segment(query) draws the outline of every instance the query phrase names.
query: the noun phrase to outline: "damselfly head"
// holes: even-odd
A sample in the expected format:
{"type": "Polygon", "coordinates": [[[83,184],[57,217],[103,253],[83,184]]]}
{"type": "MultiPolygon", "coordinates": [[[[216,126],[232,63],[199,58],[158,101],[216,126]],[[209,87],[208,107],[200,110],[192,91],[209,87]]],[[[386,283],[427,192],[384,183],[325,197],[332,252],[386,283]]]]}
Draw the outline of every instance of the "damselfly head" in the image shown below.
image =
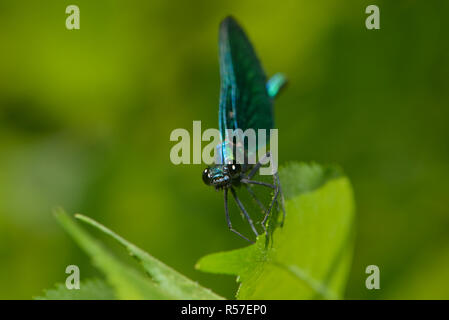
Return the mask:
{"type": "Polygon", "coordinates": [[[202,176],[203,181],[206,185],[210,185],[214,186],[218,189],[231,186],[233,179],[237,178],[240,174],[241,170],[241,166],[238,164],[228,164],[226,165],[217,165],[207,168],[203,171],[202,176]]]}

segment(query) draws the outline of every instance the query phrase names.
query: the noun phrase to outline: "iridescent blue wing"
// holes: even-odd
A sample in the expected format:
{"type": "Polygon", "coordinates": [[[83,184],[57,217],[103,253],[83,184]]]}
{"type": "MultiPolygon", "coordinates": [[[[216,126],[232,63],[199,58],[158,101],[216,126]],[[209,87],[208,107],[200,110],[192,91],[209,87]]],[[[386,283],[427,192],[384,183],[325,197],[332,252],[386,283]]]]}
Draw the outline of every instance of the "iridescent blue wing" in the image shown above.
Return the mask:
{"type": "Polygon", "coordinates": [[[271,129],[274,125],[272,97],[268,94],[267,87],[267,80],[265,74],[253,48],[245,33],[235,20],[231,17],[227,17],[222,22],[220,26],[219,37],[219,55],[221,84],[219,114],[219,125],[223,140],[226,129],[241,129],[244,131],[249,128],[255,129],[257,134],[257,129],[271,129]]]}

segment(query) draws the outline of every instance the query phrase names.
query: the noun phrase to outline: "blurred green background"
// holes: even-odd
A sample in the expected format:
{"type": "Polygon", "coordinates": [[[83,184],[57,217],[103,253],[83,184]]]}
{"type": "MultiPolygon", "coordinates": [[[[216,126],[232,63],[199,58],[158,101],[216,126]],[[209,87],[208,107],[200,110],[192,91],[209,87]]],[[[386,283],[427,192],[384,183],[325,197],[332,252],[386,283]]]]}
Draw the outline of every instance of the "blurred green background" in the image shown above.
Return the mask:
{"type": "Polygon", "coordinates": [[[217,126],[219,75],[217,55],[218,27],[220,20],[229,14],[234,15],[247,31],[269,75],[281,70],[289,76],[289,86],[276,103],[276,119],[279,132],[281,164],[293,160],[340,164],[352,181],[357,202],[357,224],[355,254],[346,297],[358,299],[419,298],[449,298],[449,128],[449,84],[448,1],[213,1],[126,1],[122,0],[72,1],[10,1],[0,0],[0,299],[32,298],[57,282],[65,282],[65,266],[77,263],[83,279],[99,275],[85,256],[57,224],[50,211],[58,204],[71,213],[80,212],[96,219],[181,272],[227,297],[232,297],[237,285],[232,277],[203,274],[194,270],[194,263],[204,254],[240,247],[246,244],[227,229],[224,217],[222,195],[201,183],[201,165],[174,165],[169,161],[170,133],[175,128],[191,129],[193,120],[202,120],[203,129],[217,126]],[[65,7],[77,3],[81,12],[81,30],[69,31],[65,29],[65,7]],[[365,7],[370,4],[380,5],[381,30],[365,29],[365,7]],[[365,267],[371,264],[379,265],[381,290],[368,291],[365,287],[365,267]]]}

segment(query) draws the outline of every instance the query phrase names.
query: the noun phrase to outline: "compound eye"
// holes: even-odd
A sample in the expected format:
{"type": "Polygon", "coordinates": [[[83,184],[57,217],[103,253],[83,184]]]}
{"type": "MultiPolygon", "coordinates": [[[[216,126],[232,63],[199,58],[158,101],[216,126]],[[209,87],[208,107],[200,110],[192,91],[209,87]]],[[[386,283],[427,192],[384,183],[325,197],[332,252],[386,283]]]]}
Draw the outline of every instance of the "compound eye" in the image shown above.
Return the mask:
{"type": "Polygon", "coordinates": [[[211,180],[209,176],[209,169],[207,168],[203,171],[202,176],[202,178],[203,182],[207,185],[211,185],[211,180]]]}
{"type": "Polygon", "coordinates": [[[241,168],[240,164],[232,164],[228,165],[228,170],[232,176],[233,175],[240,173],[241,169],[241,168]]]}

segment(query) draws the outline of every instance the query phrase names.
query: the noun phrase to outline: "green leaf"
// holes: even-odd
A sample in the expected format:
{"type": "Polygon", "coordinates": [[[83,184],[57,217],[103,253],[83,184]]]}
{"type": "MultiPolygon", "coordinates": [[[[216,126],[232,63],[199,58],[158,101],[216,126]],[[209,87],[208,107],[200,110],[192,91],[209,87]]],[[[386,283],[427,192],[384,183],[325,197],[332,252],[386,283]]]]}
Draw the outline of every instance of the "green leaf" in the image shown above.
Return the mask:
{"type": "Polygon", "coordinates": [[[56,289],[51,289],[45,290],[44,296],[39,296],[34,299],[37,300],[110,300],[115,299],[115,294],[113,288],[106,283],[102,280],[98,279],[93,279],[89,280],[83,281],[80,284],[80,289],[76,290],[68,290],[64,284],[56,284],[56,289]]]}
{"type": "Polygon", "coordinates": [[[152,281],[141,272],[125,264],[120,261],[100,244],[97,240],[92,237],[71,218],[61,209],[54,212],[57,219],[66,231],[91,258],[94,265],[104,273],[108,282],[114,289],[118,299],[167,299],[173,298],[160,289],[155,282],[152,281]]]}
{"type": "Polygon", "coordinates": [[[259,237],[254,245],[231,251],[211,254],[200,259],[196,266],[199,270],[215,273],[238,275],[237,281],[241,283],[237,295],[238,299],[313,299],[317,298],[332,299],[342,298],[352,257],[354,208],[352,189],[348,180],[337,168],[329,167],[324,168],[315,164],[310,165],[293,163],[280,170],[280,177],[284,193],[287,216],[283,227],[275,228],[268,246],[264,235],[259,237]]]}
{"type": "Polygon", "coordinates": [[[83,215],[77,214],[76,218],[92,226],[113,238],[126,248],[130,254],[140,261],[143,268],[142,272],[123,263],[105,249],[98,241],[93,238],[65,213],[60,209],[54,214],[63,227],[88,255],[92,258],[93,264],[105,274],[109,284],[115,289],[117,298],[122,299],[224,299],[208,289],[202,287],[197,283],[187,278],[161,262],[99,223],[83,215]]]}
{"type": "Polygon", "coordinates": [[[127,249],[130,255],[136,258],[142,265],[144,269],[159,286],[161,290],[176,298],[183,299],[224,299],[217,295],[210,290],[203,287],[163,263],[150,255],[146,252],[134,245],[112,231],[90,218],[83,215],[78,214],[74,217],[98,229],[113,238],[127,249]]]}

